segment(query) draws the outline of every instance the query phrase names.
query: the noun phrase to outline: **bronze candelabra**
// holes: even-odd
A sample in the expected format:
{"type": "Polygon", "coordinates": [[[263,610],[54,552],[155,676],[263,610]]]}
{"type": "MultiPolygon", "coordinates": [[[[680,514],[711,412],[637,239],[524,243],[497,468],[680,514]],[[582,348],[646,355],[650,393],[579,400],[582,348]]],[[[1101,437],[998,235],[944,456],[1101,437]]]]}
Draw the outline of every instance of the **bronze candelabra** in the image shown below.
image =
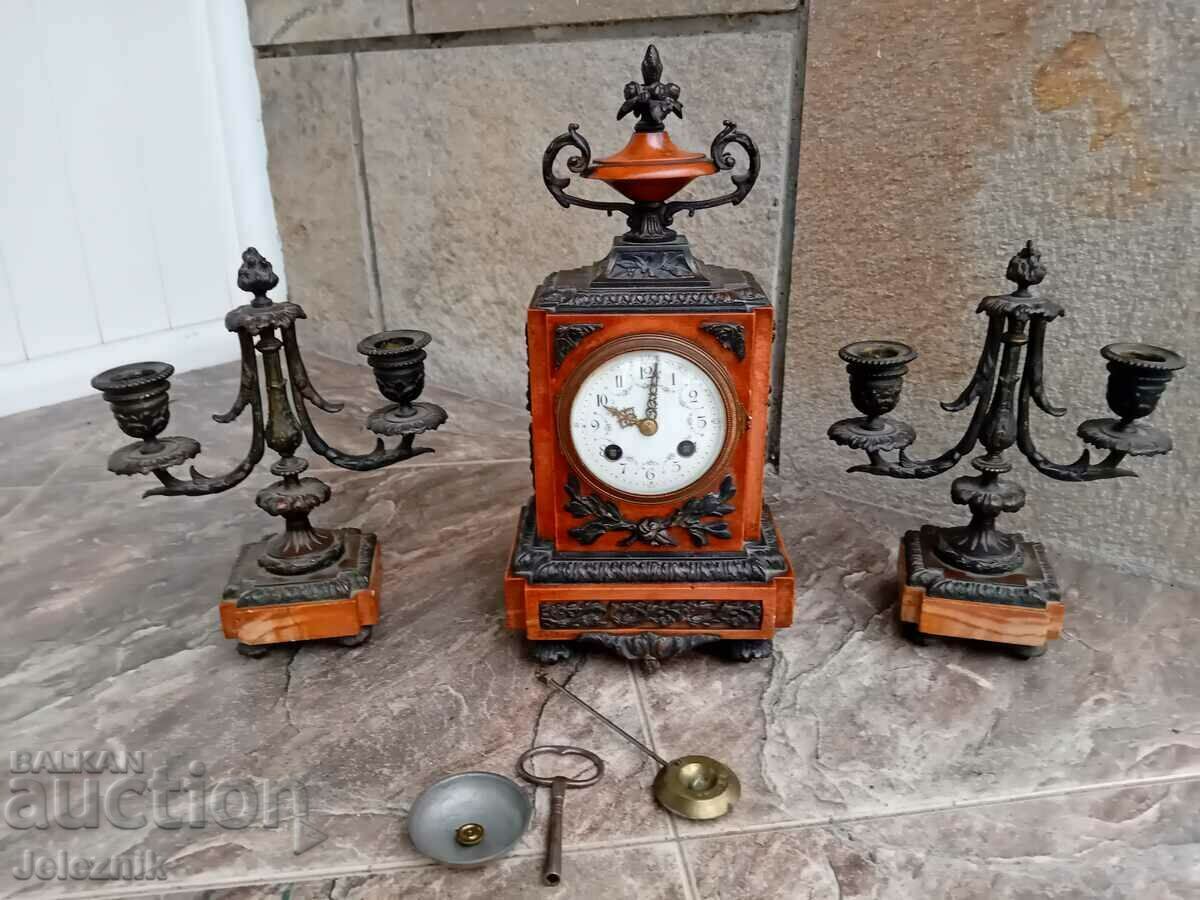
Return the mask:
{"type": "Polygon", "coordinates": [[[838,351],[849,372],[851,400],[863,416],[838,421],[827,433],[837,444],[865,451],[869,460],[848,470],[898,478],[929,478],[950,470],[979,443],[985,452],[970,461],[979,474],[956,477],[950,490],[954,503],[968,506],[972,519],[965,525],[923,528],[905,533],[900,550],[901,621],[909,637],[936,634],[1011,644],[1021,656],[1041,655],[1048,639],[1058,638],[1063,614],[1060,589],[1042,545],[996,528],[997,516],[1022,509],[1027,495],[1023,487],[1002,477],[1013,468],[1004,453],[1015,444],[1037,471],[1056,480],[1079,482],[1136,475],[1122,465],[1126,458],[1169,453],[1173,443],[1167,433],[1138,421],[1152,413],[1165,387],[1186,362],[1171,350],[1139,343],[1113,343],[1099,351],[1108,362],[1107,403],[1117,418],[1088,419],[1076,429],[1082,442],[1107,452],[1103,459],[1094,464],[1086,447],[1074,463],[1055,463],[1038,450],[1029,426],[1030,400],[1049,416],[1060,417],[1067,411],[1047,401],[1042,371],[1046,325],[1064,314],[1064,307],[1030,291],[1046,276],[1040,255],[1030,241],[1010,262],[1005,276],[1017,286],[1011,294],[983,298],[976,310],[989,316],[988,332],[973,378],[957,399],[941,405],[949,413],[975,407],[962,439],[939,456],[914,460],[906,454],[916,435],[914,427],[888,415],[897,405],[908,364],[918,356],[907,344],[889,341],[859,341],[838,351]],[[899,451],[894,461],[884,454],[899,451]]]}
{"type": "Polygon", "coordinates": [[[241,483],[257,467],[267,446],[280,455],[269,470],[280,479],[259,491],[255,502],[264,511],[285,520],[282,533],[243,547],[223,595],[220,611],[225,637],[237,638],[239,652],[253,656],[265,653],[272,643],[333,637],[350,647],[366,641],[378,619],[378,596],[381,573],[377,535],[350,528],[314,528],[309,514],[330,499],[330,487],[318,478],[304,476],[309,463],[294,455],[303,442],[338,467],[358,471],[375,470],[434,450],[413,446],[416,435],[438,428],[448,418],[441,406],[416,400],[423,388],[428,333],[409,330],[379,332],[362,340],[357,347],[373,368],[380,393],[392,403],[369,415],[365,426],[378,435],[400,437],[399,443],[388,450],[380,437],[369,454],[349,454],[332,446],[319,435],[306,404],[334,414],[344,406],[324,399],[310,382],[296,337],[295,322],[307,316],[297,303],[272,301],[266,294],[279,283],[270,263],[251,247],[243,253],[236,283],[254,299],[227,313],[225,327],[237,334],[241,349],[240,385],[232,409],[213,420],[230,424],[249,406],[252,419],[251,443],[244,459],[223,475],[209,477],[192,468],[184,480],[168,470],[200,454],[201,445],[189,436],[161,436],[169,421],[169,379],[175,369],[163,361],[134,363],[107,370],[92,378],[92,386],[103,393],[121,430],[138,440],[111,453],[107,468],[118,475],[152,474],[162,483],[144,495],[202,496],[224,492],[241,483]],[[256,352],[262,359],[262,385],[256,352]]]}

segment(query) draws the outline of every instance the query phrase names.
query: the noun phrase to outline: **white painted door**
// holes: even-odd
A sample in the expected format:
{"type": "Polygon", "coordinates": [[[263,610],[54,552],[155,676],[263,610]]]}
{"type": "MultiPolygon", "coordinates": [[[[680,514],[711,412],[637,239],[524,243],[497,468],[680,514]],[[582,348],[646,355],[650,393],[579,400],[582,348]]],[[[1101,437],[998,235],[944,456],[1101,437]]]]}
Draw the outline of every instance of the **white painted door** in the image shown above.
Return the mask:
{"type": "Polygon", "coordinates": [[[237,341],[223,329],[223,314],[243,299],[234,282],[241,248],[253,243],[282,270],[282,260],[270,197],[257,87],[242,0],[0,0],[0,285],[0,415],[85,394],[91,376],[107,366],[143,359],[163,359],[184,370],[236,358],[237,341]]]}

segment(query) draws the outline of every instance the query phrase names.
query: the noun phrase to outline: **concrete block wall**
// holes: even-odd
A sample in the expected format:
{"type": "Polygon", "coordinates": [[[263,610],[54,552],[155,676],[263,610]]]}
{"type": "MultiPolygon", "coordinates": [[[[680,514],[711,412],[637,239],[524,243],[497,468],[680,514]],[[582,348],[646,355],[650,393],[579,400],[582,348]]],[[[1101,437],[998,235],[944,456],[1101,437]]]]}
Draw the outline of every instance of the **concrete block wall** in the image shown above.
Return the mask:
{"type": "MultiPolygon", "coordinates": [[[[729,117],[757,140],[764,160],[759,184],[743,206],[702,212],[683,226],[703,258],[753,270],[772,292],[781,313],[781,472],[838,494],[910,511],[914,521],[960,519],[948,500],[950,476],[916,484],[843,473],[857,459],[824,439],[829,422],[852,413],[836,348],[857,337],[908,339],[919,351],[899,413],[919,428],[919,450],[940,451],[964,423],[936,408],[966,383],[984,328],[972,311],[979,296],[1004,290],[1004,263],[1026,237],[1039,241],[1051,270],[1044,291],[1067,303],[1071,314],[1052,326],[1047,376],[1053,399],[1070,404],[1069,422],[1037,418],[1042,448],[1061,458],[1076,455],[1074,423],[1105,411],[1099,345],[1126,337],[1162,343],[1199,361],[1196,242],[1200,232],[1194,123],[1200,110],[1197,8],[1167,0],[981,0],[975,4],[857,0],[667,0],[651,5],[629,0],[247,0],[261,83],[273,186],[291,293],[315,321],[309,344],[350,360],[356,338],[381,327],[420,327],[435,333],[428,371],[437,382],[504,403],[524,402],[523,316],[531,291],[548,271],[598,259],[622,224],[594,212],[558,209],[540,183],[541,150],[574,121],[600,157],[624,145],[630,126],[613,120],[624,83],[635,77],[646,42],[659,45],[667,78],[682,85],[686,118],[669,126],[677,144],[702,150],[729,117]]],[[[1174,455],[1140,463],[1143,478],[1083,486],[1052,483],[1017,462],[1031,503],[1012,523],[1061,549],[1171,581],[1200,584],[1200,523],[1191,488],[1200,424],[1188,369],[1164,399],[1157,422],[1177,435],[1174,455]]],[[[600,198],[603,187],[574,179],[572,189],[600,198]]],[[[700,181],[692,196],[724,188],[700,181]]]]}
{"type": "MultiPolygon", "coordinates": [[[[631,134],[631,122],[614,120],[625,82],[639,77],[642,54],[651,39],[660,49],[667,78],[681,85],[686,118],[669,126],[679,145],[704,151],[728,118],[756,139],[764,161],[757,188],[745,204],[696,216],[685,228],[701,257],[750,269],[786,303],[792,212],[798,71],[803,12],[780,0],[673,0],[661,5],[662,20],[633,20],[645,6],[636,2],[413,2],[410,17],[406,4],[373,0],[319,3],[249,0],[252,39],[256,43],[270,169],[292,296],[323,324],[315,346],[339,358],[354,358],[354,337],[382,327],[420,327],[436,335],[428,365],[431,380],[512,405],[524,403],[524,311],[534,287],[553,269],[586,264],[604,255],[625,223],[597,212],[557,207],[541,181],[541,154],[552,139],[578,121],[597,158],[620,149],[631,134]]],[[[572,189],[583,196],[620,198],[603,185],[574,178],[572,189]]],[[[730,185],[726,176],[693,186],[693,197],[724,192],[730,185]]]]}

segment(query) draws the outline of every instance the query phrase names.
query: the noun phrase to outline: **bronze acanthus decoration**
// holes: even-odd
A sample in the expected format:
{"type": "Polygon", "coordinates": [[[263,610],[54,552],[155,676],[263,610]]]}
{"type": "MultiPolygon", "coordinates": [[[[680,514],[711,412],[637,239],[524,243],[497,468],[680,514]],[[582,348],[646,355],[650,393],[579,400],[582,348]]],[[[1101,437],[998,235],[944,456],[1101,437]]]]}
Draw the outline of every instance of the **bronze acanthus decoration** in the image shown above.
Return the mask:
{"type": "Polygon", "coordinates": [[[570,323],[556,326],[554,340],[554,368],[559,368],[565,359],[587,336],[602,329],[603,325],[596,323],[570,323]]]}
{"type": "Polygon", "coordinates": [[[759,629],[762,619],[762,604],[757,601],[672,601],[576,601],[540,604],[539,621],[543,629],[566,629],[652,627],[742,629],[759,629]]]}
{"type": "Polygon", "coordinates": [[[578,518],[592,520],[569,530],[572,537],[584,544],[591,544],[604,534],[616,531],[628,532],[627,536],[618,542],[618,546],[627,547],[638,541],[653,546],[678,546],[668,531],[676,527],[685,529],[695,546],[707,546],[710,537],[729,539],[731,535],[728,523],[720,519],[735,510],[728,502],[736,492],[732,475],[727,475],[716,492],[688,499],[668,517],[644,517],[635,521],[626,519],[616,504],[595,495],[583,495],[577,478],[571,474],[566,483],[566,491],[570,498],[564,509],[578,518]],[[717,518],[722,521],[704,521],[717,518]]]}
{"type": "Polygon", "coordinates": [[[710,335],[725,349],[731,352],[740,361],[745,360],[746,350],[744,328],[741,324],[720,322],[706,322],[699,326],[700,330],[710,335]]]}

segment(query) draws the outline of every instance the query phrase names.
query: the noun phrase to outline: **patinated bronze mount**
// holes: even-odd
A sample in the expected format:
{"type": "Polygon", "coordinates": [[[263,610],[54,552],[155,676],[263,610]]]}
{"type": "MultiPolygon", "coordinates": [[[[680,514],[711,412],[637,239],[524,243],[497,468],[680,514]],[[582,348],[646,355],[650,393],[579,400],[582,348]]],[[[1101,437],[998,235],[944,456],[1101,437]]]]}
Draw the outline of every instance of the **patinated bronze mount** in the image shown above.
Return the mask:
{"type": "MultiPolygon", "coordinates": [[[[1065,313],[1063,307],[1030,291],[1046,276],[1040,257],[1031,240],[1010,262],[1005,276],[1018,287],[1010,294],[983,298],[976,310],[989,316],[988,332],[973,378],[958,398],[941,406],[950,413],[975,406],[963,438],[938,457],[914,460],[906,454],[916,435],[912,426],[888,415],[897,405],[907,367],[918,355],[908,345],[891,341],[861,341],[844,346],[838,354],[847,365],[852,401],[863,416],[839,421],[830,427],[827,435],[838,444],[866,451],[869,462],[847,470],[899,478],[930,478],[951,469],[978,444],[985,452],[970,461],[979,474],[959,477],[952,482],[952,500],[971,509],[970,523],[911,532],[905,538],[908,562],[906,587],[934,599],[1013,606],[1010,596],[1027,596],[1044,610],[1059,597],[1027,586],[1057,584],[1046,560],[1039,557],[1036,578],[1025,578],[1030,555],[1041,557],[1041,546],[995,527],[1001,512],[1016,512],[1025,505],[1026,490],[1002,477],[1013,467],[1003,454],[1015,444],[1037,471],[1060,481],[1079,482],[1136,475],[1121,465],[1127,457],[1166,454],[1173,446],[1168,434],[1138,421],[1153,412],[1165,387],[1186,362],[1173,351],[1138,343],[1113,343],[1099,351],[1108,362],[1107,403],[1117,418],[1089,419],[1076,430],[1082,442],[1106,451],[1104,459],[1092,464],[1087,448],[1074,463],[1055,463],[1038,450],[1029,427],[1030,400],[1046,414],[1060,418],[1067,411],[1046,400],[1043,375],[1045,326],[1065,313]],[[898,450],[895,461],[884,455],[898,450]]],[[[973,614],[967,606],[903,620],[927,633],[935,618],[960,619],[960,624],[931,632],[959,636],[984,635],[986,627],[962,627],[961,620],[973,614]]],[[[1046,634],[1025,628],[1006,636],[1002,628],[988,637],[1032,649],[1031,656],[1044,649],[1046,634]]],[[[1057,636],[1052,622],[1047,625],[1049,636],[1057,636]]]]}
{"type": "Polygon", "coordinates": [[[203,496],[227,491],[242,482],[260,462],[267,446],[280,455],[269,470],[280,479],[259,491],[255,501],[263,511],[284,519],[283,533],[244,548],[225,596],[239,609],[341,600],[368,613],[346,613],[346,633],[339,633],[338,617],[330,607],[306,607],[302,616],[321,621],[309,628],[274,628],[259,615],[222,610],[228,636],[239,636],[239,649],[252,655],[255,647],[277,642],[275,638],[339,637],[352,644],[366,639],[377,614],[369,612],[378,599],[354,599],[358,593],[377,591],[378,559],[375,536],[352,529],[314,528],[308,515],[330,498],[330,488],[318,478],[301,476],[309,464],[294,453],[305,440],[311,449],[339,467],[357,471],[374,470],[433,450],[412,445],[417,435],[440,427],[447,413],[432,403],[415,402],[423,389],[425,349],[431,336],[421,331],[387,331],[367,337],[357,346],[374,370],[380,394],[393,402],[368,416],[367,428],[379,435],[400,437],[400,443],[388,450],[381,438],[367,454],[350,454],[335,448],[320,436],[308,411],[308,402],[328,413],[340,412],[344,404],[326,401],[311,384],[296,338],[295,321],[307,317],[299,304],[273,302],[266,294],[279,283],[271,264],[252,247],[244,251],[236,283],[254,299],[226,315],[225,326],[238,336],[241,349],[241,377],[237,396],[229,412],[212,417],[219,423],[231,423],[249,406],[252,418],[251,446],[243,460],[222,476],[205,476],[192,467],[188,479],[178,478],[168,470],[200,454],[200,443],[190,437],[160,436],[169,421],[169,379],[174,367],[162,362],[131,363],[102,372],[91,381],[109,403],[120,429],[138,440],[115,451],[109,458],[108,470],[120,475],[153,474],[162,484],[145,495],[203,496]],[[231,621],[250,629],[228,634],[231,621]]]}
{"type": "MultiPolygon", "coordinates": [[[[670,227],[679,212],[694,215],[697,210],[741,203],[753,188],[761,168],[758,150],[752,139],[728,119],[711,144],[709,156],[683,150],[672,143],[663,123],[670,113],[682,117],[679,86],[661,81],[662,65],[657,50],[650,44],[642,63],[643,83],[629,82],[617,119],[633,111],[638,117],[635,133],[624,149],[609,157],[593,162],[590,145],[574,122],[545,148],[542,166],[544,184],[556,201],[564,208],[575,206],[625,214],[629,230],[617,243],[612,263],[619,277],[622,270],[642,271],[648,266],[660,264],[664,254],[637,248],[638,244],[672,244],[679,237],[670,227]],[[607,183],[633,202],[595,201],[567,194],[570,178],[554,174],[554,159],[568,146],[579,152],[567,159],[568,172],[607,183]],[[730,172],[734,190],[707,200],[672,201],[668,199],[696,178],[723,171],[730,172]],[[728,150],[731,144],[739,145],[747,155],[747,171],[733,174],[736,159],[728,150]]],[[[681,257],[678,266],[690,265],[681,257]]]]}

